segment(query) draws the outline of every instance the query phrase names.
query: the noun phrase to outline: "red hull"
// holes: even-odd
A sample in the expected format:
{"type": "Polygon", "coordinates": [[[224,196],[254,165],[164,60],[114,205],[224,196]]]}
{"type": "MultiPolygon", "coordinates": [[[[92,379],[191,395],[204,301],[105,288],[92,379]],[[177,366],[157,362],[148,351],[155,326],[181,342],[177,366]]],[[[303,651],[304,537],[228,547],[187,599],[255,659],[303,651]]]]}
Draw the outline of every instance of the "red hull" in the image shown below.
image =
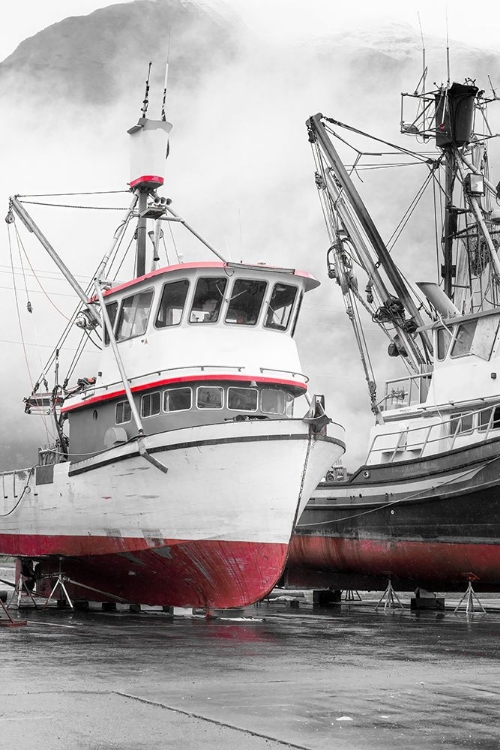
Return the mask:
{"type": "Polygon", "coordinates": [[[488,590],[494,590],[500,587],[500,546],[496,543],[474,543],[353,539],[309,535],[293,537],[290,548],[287,576],[287,583],[291,586],[345,588],[377,588],[385,586],[389,575],[399,587],[411,589],[420,586],[445,590],[462,589],[468,573],[472,572],[480,578],[475,586],[479,591],[483,586],[488,590]]]}
{"type": "MultiPolygon", "coordinates": [[[[70,596],[79,599],[103,601],[122,600],[133,603],[208,608],[231,608],[242,607],[261,599],[271,590],[282,573],[287,557],[288,545],[272,543],[210,541],[156,540],[86,537],[80,539],[55,537],[16,537],[12,538],[12,554],[18,554],[21,546],[24,556],[35,558],[66,549],[73,556],[64,558],[61,565],[62,573],[72,581],[66,584],[70,596]],[[81,557],[74,557],[76,550],[81,550],[81,557]]],[[[53,558],[39,561],[36,571],[38,593],[48,596],[54,584],[53,574],[58,572],[58,561],[53,558]]],[[[1,547],[6,548],[8,540],[5,536],[1,547]]]]}

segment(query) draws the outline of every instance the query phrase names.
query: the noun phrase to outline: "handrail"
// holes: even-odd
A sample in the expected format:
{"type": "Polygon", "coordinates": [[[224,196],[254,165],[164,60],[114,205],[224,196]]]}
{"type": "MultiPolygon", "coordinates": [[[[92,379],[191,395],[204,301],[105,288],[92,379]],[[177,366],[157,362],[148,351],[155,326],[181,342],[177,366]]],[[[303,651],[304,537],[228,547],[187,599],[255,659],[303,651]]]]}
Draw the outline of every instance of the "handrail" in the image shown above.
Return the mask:
{"type": "MultiPolygon", "coordinates": [[[[418,398],[418,403],[422,403],[423,380],[428,379],[427,387],[429,387],[432,376],[432,372],[424,372],[426,373],[412,374],[396,378],[392,378],[385,381],[385,394],[379,403],[386,402],[386,406],[388,400],[398,398],[398,393],[394,388],[389,392],[389,385],[401,384],[402,389],[401,393],[403,402],[407,396],[407,404],[412,406],[414,389],[416,389],[418,398]],[[406,383],[408,392],[406,394],[404,389],[406,383]]],[[[424,397],[427,396],[425,392],[424,397]]]]}
{"type": "MultiPolygon", "coordinates": [[[[189,365],[171,368],[167,368],[152,371],[128,378],[130,383],[156,374],[159,376],[164,373],[188,370],[198,370],[203,371],[211,369],[222,370],[234,370],[241,373],[247,369],[245,365],[241,366],[225,365],[189,365]]],[[[76,391],[65,398],[69,398],[80,395],[83,398],[93,396],[96,390],[107,390],[121,384],[123,381],[113,381],[115,382],[97,386],[95,384],[91,385],[82,391],[76,391]]],[[[305,374],[294,371],[282,370],[274,368],[261,368],[259,370],[261,374],[265,371],[270,372],[283,373],[302,378],[305,384],[309,382],[309,378],[305,374]]],[[[250,372],[249,379],[255,378],[250,372]]]]}
{"type": "MultiPolygon", "coordinates": [[[[418,431],[426,430],[425,436],[421,443],[422,448],[421,453],[422,456],[428,445],[445,439],[451,439],[450,451],[454,447],[457,437],[467,434],[478,433],[483,435],[482,439],[476,442],[485,442],[488,438],[492,429],[500,429],[500,419],[498,426],[494,426],[494,418],[495,404],[490,404],[479,409],[461,412],[455,415],[451,414],[439,422],[427,426],[421,425],[411,428],[407,428],[379,434],[374,437],[369,448],[366,463],[374,451],[382,449],[376,447],[377,442],[392,436],[398,437],[392,450],[390,462],[392,462],[401,446],[401,441],[404,435],[408,438],[409,435],[418,431]],[[477,425],[466,431],[460,431],[462,417],[469,417],[489,411],[491,412],[488,422],[481,430],[477,425]],[[454,432],[447,435],[439,434],[436,438],[430,439],[432,431],[438,429],[442,431],[443,427],[451,424],[454,419],[458,421],[454,432]]],[[[416,448],[420,443],[415,443],[416,448]]],[[[500,402],[496,404],[500,407],[500,402]]],[[[457,405],[455,408],[460,409],[457,405]]]]}

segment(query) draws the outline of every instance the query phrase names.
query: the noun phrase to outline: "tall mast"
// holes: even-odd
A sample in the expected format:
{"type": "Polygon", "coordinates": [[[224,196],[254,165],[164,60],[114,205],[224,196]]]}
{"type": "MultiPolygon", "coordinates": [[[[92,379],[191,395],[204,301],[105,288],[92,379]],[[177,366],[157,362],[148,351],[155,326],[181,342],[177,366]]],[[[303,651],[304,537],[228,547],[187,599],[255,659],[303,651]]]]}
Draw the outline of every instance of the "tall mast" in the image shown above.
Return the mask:
{"type": "MultiPolygon", "coordinates": [[[[318,141],[342,190],[345,194],[369,240],[375,254],[383,268],[393,288],[395,293],[410,317],[413,330],[424,326],[424,322],[398,269],[352,181],[328,135],[322,122],[323,114],[317,114],[309,119],[307,123],[311,138],[318,141]]],[[[412,349],[417,365],[423,364],[428,361],[428,352],[432,351],[432,346],[426,332],[422,330],[419,334],[423,345],[423,352],[407,334],[411,332],[408,327],[409,321],[398,320],[395,315],[394,322],[409,345],[412,349]]],[[[391,307],[393,300],[384,298],[384,303],[391,307]]],[[[339,201],[336,208],[342,207],[339,201]]]]}
{"type": "Polygon", "coordinates": [[[163,96],[161,119],[157,120],[147,117],[149,98],[151,63],[149,63],[145,94],[138,123],[128,130],[131,140],[131,173],[130,188],[137,194],[137,204],[138,216],[135,273],[138,278],[146,273],[146,255],[148,204],[148,199],[152,198],[158,187],[164,184],[165,161],[168,153],[168,137],[173,125],[165,120],[166,80],[163,96]]]}
{"type": "Polygon", "coordinates": [[[457,228],[456,212],[454,211],[453,200],[453,192],[456,170],[456,160],[453,146],[449,145],[444,149],[445,159],[445,215],[443,233],[443,259],[442,274],[445,294],[451,299],[453,299],[453,280],[456,274],[456,268],[453,264],[453,243],[457,228]]]}

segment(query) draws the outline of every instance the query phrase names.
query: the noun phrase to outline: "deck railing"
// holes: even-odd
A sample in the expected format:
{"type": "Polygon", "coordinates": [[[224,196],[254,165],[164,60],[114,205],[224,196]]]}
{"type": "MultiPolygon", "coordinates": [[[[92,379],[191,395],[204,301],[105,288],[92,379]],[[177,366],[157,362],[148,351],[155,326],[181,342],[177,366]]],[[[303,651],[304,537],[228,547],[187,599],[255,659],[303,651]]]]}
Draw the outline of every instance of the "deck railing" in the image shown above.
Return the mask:
{"type": "Polygon", "coordinates": [[[427,426],[421,424],[413,428],[407,428],[379,434],[374,437],[369,449],[366,464],[374,453],[390,454],[387,463],[392,462],[404,453],[413,452],[422,457],[426,452],[430,455],[438,451],[429,450],[430,446],[440,443],[439,449],[443,448],[442,444],[446,439],[445,450],[453,450],[459,437],[471,436],[470,443],[478,443],[486,441],[489,437],[492,430],[500,429],[500,404],[492,404],[475,410],[460,410],[459,406],[456,411],[427,426]]]}
{"type": "Polygon", "coordinates": [[[422,403],[426,400],[431,380],[432,373],[423,373],[415,375],[409,375],[402,378],[397,378],[386,381],[386,387],[384,399],[385,404],[384,409],[400,408],[402,406],[408,406],[422,403]]]}

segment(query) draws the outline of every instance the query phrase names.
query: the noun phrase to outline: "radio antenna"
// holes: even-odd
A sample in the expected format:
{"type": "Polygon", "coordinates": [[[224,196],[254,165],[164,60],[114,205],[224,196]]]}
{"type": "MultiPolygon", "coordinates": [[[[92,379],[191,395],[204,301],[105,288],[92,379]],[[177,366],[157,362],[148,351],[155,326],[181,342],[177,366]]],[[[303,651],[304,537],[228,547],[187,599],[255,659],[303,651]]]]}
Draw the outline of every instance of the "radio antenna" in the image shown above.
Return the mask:
{"type": "Polygon", "coordinates": [[[165,67],[165,74],[163,94],[162,104],[161,117],[162,121],[166,121],[166,99],[167,95],[168,75],[169,65],[168,60],[165,67]]]}
{"type": "Polygon", "coordinates": [[[450,55],[449,40],[448,17],[448,7],[446,5],[446,39],[447,47],[446,45],[447,65],[447,86],[450,87],[450,55]]]}
{"type": "Polygon", "coordinates": [[[152,62],[150,60],[148,68],[148,72],[145,89],[145,95],[142,108],[141,107],[142,118],[146,117],[149,101],[150,77],[151,70],[152,66],[152,62]]]}
{"type": "Polygon", "coordinates": [[[166,121],[166,102],[167,94],[168,76],[169,66],[170,48],[171,30],[169,30],[168,46],[167,51],[167,59],[165,69],[165,74],[163,94],[162,104],[161,117],[162,121],[166,121]]]}
{"type": "Polygon", "coordinates": [[[422,26],[419,12],[417,10],[417,16],[419,25],[422,44],[422,76],[420,82],[422,86],[422,91],[425,92],[426,88],[426,78],[427,74],[426,59],[426,53],[425,44],[422,26]]]}

